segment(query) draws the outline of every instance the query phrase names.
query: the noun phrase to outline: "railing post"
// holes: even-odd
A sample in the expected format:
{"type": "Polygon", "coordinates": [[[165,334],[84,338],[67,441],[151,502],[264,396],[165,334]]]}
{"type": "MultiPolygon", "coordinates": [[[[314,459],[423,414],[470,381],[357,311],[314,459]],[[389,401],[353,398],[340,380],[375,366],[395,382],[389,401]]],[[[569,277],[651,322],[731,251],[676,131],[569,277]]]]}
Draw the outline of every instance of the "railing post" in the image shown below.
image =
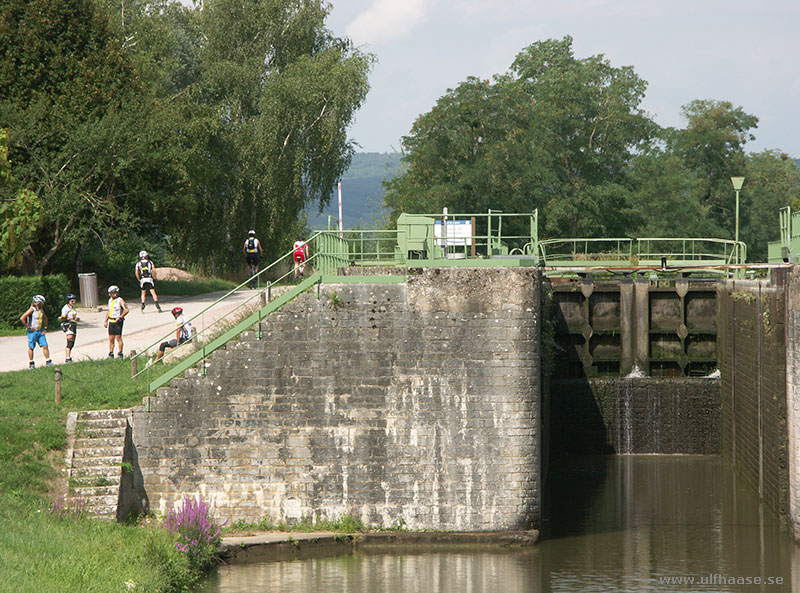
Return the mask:
{"type": "Polygon", "coordinates": [[[138,363],[137,352],[135,349],[130,351],[131,361],[131,377],[135,380],[138,373],[138,363]]]}

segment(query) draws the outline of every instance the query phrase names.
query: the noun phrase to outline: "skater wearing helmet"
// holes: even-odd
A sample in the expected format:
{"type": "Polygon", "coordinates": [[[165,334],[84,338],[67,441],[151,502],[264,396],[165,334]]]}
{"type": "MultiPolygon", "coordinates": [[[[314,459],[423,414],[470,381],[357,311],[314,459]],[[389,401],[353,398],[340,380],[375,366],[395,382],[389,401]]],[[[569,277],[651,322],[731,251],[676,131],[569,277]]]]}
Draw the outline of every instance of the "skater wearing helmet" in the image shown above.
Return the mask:
{"type": "MultiPolygon", "coordinates": [[[[248,266],[249,278],[251,278],[257,274],[259,270],[259,264],[263,254],[263,250],[259,240],[255,236],[255,230],[250,230],[243,246],[243,252],[248,266]]],[[[257,288],[257,279],[252,279],[248,285],[251,288],[257,288]]]]}
{"type": "Polygon", "coordinates": [[[104,326],[108,328],[109,340],[109,350],[108,359],[114,358],[114,344],[116,343],[118,347],[117,358],[123,358],[123,345],[122,334],[124,317],[128,314],[129,310],[124,300],[119,295],[119,289],[117,285],[113,285],[108,288],[109,297],[107,314],[105,319],[104,326]]]}
{"type": "Polygon", "coordinates": [[[298,239],[293,245],[294,273],[294,277],[295,281],[303,277],[305,270],[306,262],[309,256],[309,248],[302,235],[298,239]]]}
{"type": "Polygon", "coordinates": [[[60,318],[62,331],[66,334],[66,354],[65,363],[72,363],[71,351],[74,346],[77,330],[77,323],[79,320],[75,306],[77,298],[73,293],[66,296],[66,303],[62,308],[60,318]]]}
{"type": "Polygon", "coordinates": [[[145,310],[146,295],[148,288],[153,298],[158,312],[162,312],[154,286],[156,275],[156,269],[147,252],[143,250],[139,254],[139,260],[135,267],[135,275],[140,284],[141,290],[141,311],[145,310]]]}
{"type": "Polygon", "coordinates": [[[45,334],[48,321],[43,308],[45,303],[45,298],[41,295],[35,295],[32,299],[32,304],[28,310],[20,317],[20,321],[26,326],[28,343],[29,370],[35,368],[34,355],[34,349],[37,344],[41,347],[46,359],[46,366],[53,366],[50,356],[48,343],[45,334]]]}
{"type": "Polygon", "coordinates": [[[159,361],[164,355],[167,348],[174,348],[190,339],[191,335],[191,322],[187,321],[183,315],[183,309],[180,307],[174,307],[171,311],[176,321],[175,338],[161,343],[155,361],[159,361]]]}

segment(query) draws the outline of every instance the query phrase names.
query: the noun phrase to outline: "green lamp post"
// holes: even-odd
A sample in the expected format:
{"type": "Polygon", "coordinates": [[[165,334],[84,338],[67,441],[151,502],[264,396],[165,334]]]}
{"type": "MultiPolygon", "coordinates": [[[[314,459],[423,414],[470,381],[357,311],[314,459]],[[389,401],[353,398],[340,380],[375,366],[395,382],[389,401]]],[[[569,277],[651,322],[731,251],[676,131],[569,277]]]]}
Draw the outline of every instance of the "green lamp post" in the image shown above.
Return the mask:
{"type": "Polygon", "coordinates": [[[745,177],[739,176],[731,177],[731,181],[734,189],[736,197],[735,216],[735,241],[737,246],[736,248],[738,254],[739,230],[739,192],[744,184],[745,177]]]}

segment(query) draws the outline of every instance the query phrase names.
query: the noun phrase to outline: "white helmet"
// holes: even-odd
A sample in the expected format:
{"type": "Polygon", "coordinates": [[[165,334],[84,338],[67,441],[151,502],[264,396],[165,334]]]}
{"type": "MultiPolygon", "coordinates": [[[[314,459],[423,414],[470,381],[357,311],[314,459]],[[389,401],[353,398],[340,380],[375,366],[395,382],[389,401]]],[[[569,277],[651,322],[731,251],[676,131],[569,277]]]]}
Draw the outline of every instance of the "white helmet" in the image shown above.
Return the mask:
{"type": "Polygon", "coordinates": [[[114,293],[118,293],[119,291],[119,287],[116,285],[111,285],[110,287],[109,285],[108,292],[109,294],[114,293]]]}
{"type": "Polygon", "coordinates": [[[32,300],[33,304],[40,303],[44,304],[46,301],[44,296],[40,295],[36,294],[38,295],[33,296],[32,300]]]}
{"type": "Polygon", "coordinates": [[[146,258],[148,257],[148,253],[145,251],[143,250],[139,252],[139,258],[142,259],[146,258]]]}

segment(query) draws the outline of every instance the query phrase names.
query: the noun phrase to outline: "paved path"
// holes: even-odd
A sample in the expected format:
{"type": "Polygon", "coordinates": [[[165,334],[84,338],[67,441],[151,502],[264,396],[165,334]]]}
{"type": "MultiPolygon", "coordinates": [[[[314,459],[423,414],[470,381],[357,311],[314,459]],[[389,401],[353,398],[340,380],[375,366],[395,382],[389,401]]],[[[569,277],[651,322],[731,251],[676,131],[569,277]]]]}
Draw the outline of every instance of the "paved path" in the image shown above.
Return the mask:
{"type": "MultiPolygon", "coordinates": [[[[191,318],[224,295],[225,290],[192,297],[161,296],[160,301],[163,312],[158,313],[149,294],[145,311],[141,312],[139,299],[125,300],[131,312],[126,316],[123,333],[124,349],[126,356],[133,350],[140,352],[155,342],[160,343],[169,334],[174,337],[174,318],[169,311],[175,306],[182,306],[186,318],[191,318]]],[[[73,360],[102,359],[108,355],[108,334],[104,324],[107,308],[105,304],[98,309],[78,308],[79,320],[76,344],[72,352],[73,360]]],[[[0,372],[28,369],[27,338],[23,335],[0,338],[0,372]]],[[[258,302],[258,292],[254,290],[243,290],[216,306],[192,323],[198,332],[249,299],[254,303],[258,302]]],[[[52,361],[56,364],[63,364],[65,356],[66,338],[60,330],[52,329],[46,333],[52,361]]],[[[46,358],[38,346],[33,356],[37,367],[43,366],[46,358]]]]}

